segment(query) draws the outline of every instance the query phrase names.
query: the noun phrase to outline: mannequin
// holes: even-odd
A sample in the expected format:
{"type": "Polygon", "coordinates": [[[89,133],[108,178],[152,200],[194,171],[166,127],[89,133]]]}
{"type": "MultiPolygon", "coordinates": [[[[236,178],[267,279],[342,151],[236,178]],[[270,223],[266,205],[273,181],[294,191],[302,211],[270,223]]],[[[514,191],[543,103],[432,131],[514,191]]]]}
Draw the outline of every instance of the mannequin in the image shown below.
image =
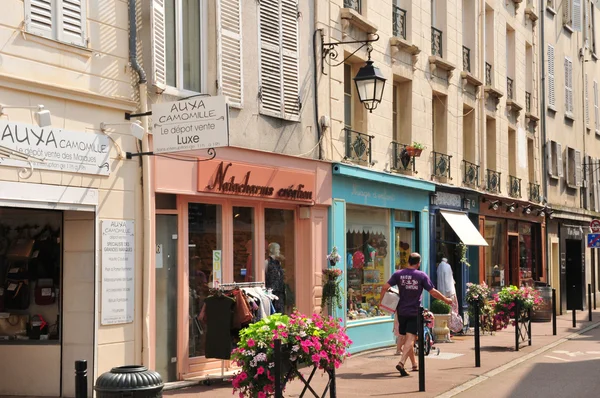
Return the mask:
{"type": "Polygon", "coordinates": [[[284,259],[280,252],[280,244],[273,242],[269,244],[268,249],[269,256],[265,261],[265,287],[268,289],[272,289],[273,294],[278,297],[278,300],[274,300],[273,303],[276,313],[284,313],[285,303],[285,294],[284,271],[281,265],[281,263],[284,259]]]}

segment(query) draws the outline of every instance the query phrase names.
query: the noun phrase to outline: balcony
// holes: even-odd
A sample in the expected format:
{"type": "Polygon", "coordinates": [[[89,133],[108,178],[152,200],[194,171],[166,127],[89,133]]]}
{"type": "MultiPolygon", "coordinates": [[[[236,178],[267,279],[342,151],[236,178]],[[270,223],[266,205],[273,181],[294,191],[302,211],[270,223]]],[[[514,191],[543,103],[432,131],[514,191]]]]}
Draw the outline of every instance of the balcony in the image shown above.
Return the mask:
{"type": "Polygon", "coordinates": [[[352,9],[359,13],[361,13],[361,0],[344,0],[343,4],[344,8],[347,8],[352,9]]]}
{"type": "Polygon", "coordinates": [[[509,175],[509,196],[510,196],[514,198],[521,198],[521,179],[511,175],[509,175]]]}
{"type": "Polygon", "coordinates": [[[524,108],[516,102],[514,94],[514,82],[512,78],[508,77],[507,78],[507,98],[506,105],[508,109],[508,111],[512,111],[516,112],[518,118],[519,113],[524,108]]]}
{"type": "Polygon", "coordinates": [[[450,63],[443,59],[443,32],[435,27],[431,27],[431,54],[432,54],[429,58],[429,64],[432,75],[436,68],[438,68],[446,72],[448,80],[450,79],[456,67],[450,63]]]}
{"type": "Polygon", "coordinates": [[[479,172],[480,166],[468,161],[463,160],[464,167],[463,176],[463,183],[471,186],[478,187],[479,183],[479,172]]]}
{"type": "Polygon", "coordinates": [[[487,62],[485,64],[485,85],[484,89],[486,97],[487,98],[491,97],[494,101],[495,107],[497,111],[499,101],[503,94],[500,90],[494,88],[493,81],[493,65],[487,62]]]}
{"type": "Polygon", "coordinates": [[[472,84],[476,88],[484,84],[471,73],[471,50],[467,47],[463,45],[462,49],[463,69],[461,73],[461,78],[463,82],[463,90],[468,84],[472,84]]]}
{"type": "Polygon", "coordinates": [[[536,8],[533,0],[528,0],[527,3],[525,11],[525,15],[530,19],[533,25],[534,27],[536,23],[536,22],[539,18],[537,14],[536,8]]]}
{"type": "Polygon", "coordinates": [[[532,202],[540,202],[540,185],[535,183],[529,183],[529,200],[532,202]]]}
{"type": "Polygon", "coordinates": [[[355,131],[345,127],[345,155],[344,159],[360,165],[370,166],[372,165],[371,142],[374,137],[373,136],[355,131]]]}
{"type": "Polygon", "coordinates": [[[492,193],[501,193],[501,173],[493,170],[487,169],[486,170],[486,190],[492,193]]]}
{"type": "Polygon", "coordinates": [[[360,30],[368,34],[375,34],[379,28],[374,23],[370,21],[361,14],[362,8],[361,0],[344,0],[343,6],[345,7],[340,10],[340,15],[342,22],[342,30],[347,36],[349,24],[360,30]]]}
{"type": "Polygon", "coordinates": [[[407,11],[393,4],[392,12],[393,30],[393,37],[390,38],[390,45],[398,51],[404,51],[411,55],[412,57],[413,70],[415,70],[418,59],[418,55],[421,51],[417,46],[409,42],[407,38],[407,11]]]}
{"type": "Polygon", "coordinates": [[[446,178],[452,181],[451,172],[451,166],[450,161],[453,156],[437,152],[432,152],[434,161],[433,166],[433,170],[432,177],[446,178]]]}
{"type": "Polygon", "coordinates": [[[537,125],[538,120],[539,122],[539,117],[536,116],[535,113],[532,113],[532,107],[531,105],[532,97],[530,92],[526,92],[525,110],[526,124],[528,124],[532,122],[537,125]]]}
{"type": "Polygon", "coordinates": [[[406,19],[407,15],[407,11],[401,8],[396,5],[392,5],[393,9],[393,36],[401,38],[407,41],[406,28],[407,21],[406,19]]]}
{"type": "Polygon", "coordinates": [[[392,169],[395,171],[411,171],[417,174],[415,167],[415,156],[410,154],[407,150],[408,145],[396,142],[392,142],[393,157],[392,160],[392,169]]]}

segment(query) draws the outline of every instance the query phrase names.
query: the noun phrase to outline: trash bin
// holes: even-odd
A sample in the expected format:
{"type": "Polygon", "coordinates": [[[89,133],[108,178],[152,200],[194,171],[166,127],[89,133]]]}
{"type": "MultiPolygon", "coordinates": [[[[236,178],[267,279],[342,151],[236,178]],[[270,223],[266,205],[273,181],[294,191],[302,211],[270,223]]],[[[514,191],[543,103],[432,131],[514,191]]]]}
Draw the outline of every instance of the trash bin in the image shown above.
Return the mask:
{"type": "Polygon", "coordinates": [[[538,305],[537,309],[532,311],[532,321],[539,322],[550,322],[552,318],[552,288],[545,286],[540,286],[535,288],[540,294],[541,300],[542,298],[542,303],[538,305]]]}
{"type": "Polygon", "coordinates": [[[146,367],[135,365],[130,366],[124,366],[116,367],[98,377],[94,389],[98,398],[119,398],[123,397],[134,398],[161,398],[164,384],[159,373],[148,370],[146,367]]]}

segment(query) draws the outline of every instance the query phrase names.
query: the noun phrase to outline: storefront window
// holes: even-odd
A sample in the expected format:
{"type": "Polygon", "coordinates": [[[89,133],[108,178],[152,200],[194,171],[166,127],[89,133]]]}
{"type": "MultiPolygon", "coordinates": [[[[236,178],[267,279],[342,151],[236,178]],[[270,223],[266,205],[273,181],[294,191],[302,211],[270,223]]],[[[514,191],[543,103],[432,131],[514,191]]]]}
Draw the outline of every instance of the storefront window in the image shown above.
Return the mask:
{"type": "Polygon", "coordinates": [[[506,264],[505,257],[505,251],[506,247],[505,238],[505,225],[503,221],[490,219],[485,219],[485,226],[484,237],[489,246],[485,248],[485,280],[488,285],[493,288],[499,288],[505,286],[505,268],[506,264]]]}
{"type": "Polygon", "coordinates": [[[254,209],[251,207],[233,207],[233,260],[234,272],[233,277],[235,282],[250,282],[256,280],[254,258],[253,254],[254,234],[254,209]]]}
{"type": "MultiPolygon", "coordinates": [[[[376,209],[349,205],[346,210],[347,230],[346,238],[347,256],[346,260],[347,268],[347,292],[348,302],[347,315],[348,319],[359,319],[387,315],[376,308],[380,295],[382,286],[386,283],[390,276],[390,261],[391,257],[389,243],[389,212],[384,209],[376,209]]],[[[407,242],[411,242],[402,231],[397,231],[407,242]]]]}
{"type": "Polygon", "coordinates": [[[406,268],[408,265],[408,259],[411,252],[415,251],[413,248],[413,230],[408,228],[396,227],[395,230],[395,266],[396,270],[406,268]]]}
{"type": "Polygon", "coordinates": [[[265,242],[267,249],[265,255],[265,287],[272,290],[273,294],[279,298],[273,302],[276,312],[281,313],[290,314],[293,310],[295,306],[295,218],[293,210],[271,209],[266,208],[265,211],[265,242]]]}
{"type": "Polygon", "coordinates": [[[190,317],[189,334],[189,357],[205,356],[205,335],[202,324],[198,320],[205,299],[209,294],[209,289],[213,287],[213,280],[222,281],[222,258],[221,254],[222,244],[222,228],[221,205],[190,203],[188,208],[189,248],[189,313],[190,317]]]}

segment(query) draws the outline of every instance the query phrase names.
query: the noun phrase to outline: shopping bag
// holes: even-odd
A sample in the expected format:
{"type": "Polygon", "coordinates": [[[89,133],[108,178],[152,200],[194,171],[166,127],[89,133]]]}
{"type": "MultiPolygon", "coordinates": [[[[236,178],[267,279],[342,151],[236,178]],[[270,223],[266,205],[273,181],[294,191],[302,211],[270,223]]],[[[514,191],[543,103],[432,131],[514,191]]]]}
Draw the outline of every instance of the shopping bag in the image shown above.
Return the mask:
{"type": "Polygon", "coordinates": [[[396,309],[400,299],[398,290],[394,286],[385,293],[380,305],[380,309],[381,309],[387,312],[392,313],[396,312],[396,309]]]}
{"type": "Polygon", "coordinates": [[[451,312],[451,314],[449,324],[449,328],[452,332],[457,333],[461,332],[463,329],[463,321],[461,317],[455,312],[451,312]]]}

